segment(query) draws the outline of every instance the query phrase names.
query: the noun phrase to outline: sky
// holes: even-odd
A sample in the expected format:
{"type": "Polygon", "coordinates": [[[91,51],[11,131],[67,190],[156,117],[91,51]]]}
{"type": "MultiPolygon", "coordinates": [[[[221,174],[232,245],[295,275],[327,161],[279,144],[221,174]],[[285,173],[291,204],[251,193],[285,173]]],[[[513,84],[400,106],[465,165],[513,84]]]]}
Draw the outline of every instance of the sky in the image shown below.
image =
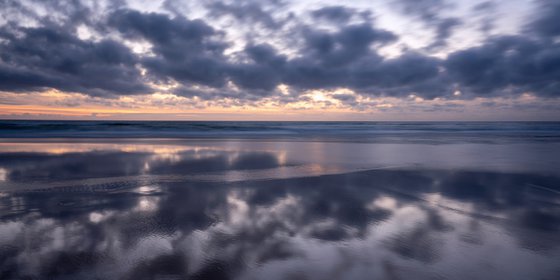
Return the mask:
{"type": "Polygon", "coordinates": [[[112,1],[0,0],[0,119],[156,120],[398,120],[560,120],[560,0],[512,0],[508,1],[470,0],[387,0],[383,1],[305,0],[242,0],[232,1],[126,0],[112,1]]]}

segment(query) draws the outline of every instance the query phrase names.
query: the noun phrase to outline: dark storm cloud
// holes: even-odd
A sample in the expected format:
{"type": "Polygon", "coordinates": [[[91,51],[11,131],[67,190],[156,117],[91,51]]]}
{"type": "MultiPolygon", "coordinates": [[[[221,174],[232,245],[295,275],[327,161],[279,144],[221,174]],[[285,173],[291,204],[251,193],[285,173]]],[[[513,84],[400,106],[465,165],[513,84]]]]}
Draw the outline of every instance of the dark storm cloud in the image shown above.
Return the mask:
{"type": "Polygon", "coordinates": [[[263,25],[267,28],[276,29],[280,27],[284,23],[274,18],[273,13],[266,11],[264,5],[267,4],[275,6],[280,5],[280,3],[267,1],[235,1],[230,3],[226,3],[222,1],[213,1],[207,4],[207,8],[209,9],[209,15],[212,17],[217,17],[230,16],[241,22],[250,23],[258,23],[263,25]]]}
{"type": "MultiPolygon", "coordinates": [[[[364,87],[373,86],[381,88],[391,89],[397,87],[411,86],[426,82],[433,78],[437,78],[439,59],[431,58],[418,54],[410,53],[393,59],[388,59],[376,64],[371,63],[359,65],[353,71],[353,80],[355,85],[359,87],[364,87]]],[[[395,92],[394,94],[399,94],[395,92]]]]}
{"type": "Polygon", "coordinates": [[[383,30],[373,28],[371,24],[367,24],[351,25],[343,27],[335,33],[329,33],[311,29],[305,30],[304,34],[306,42],[305,55],[311,57],[319,63],[325,66],[329,66],[338,67],[346,65],[364,57],[370,54],[376,54],[370,48],[372,44],[383,45],[396,40],[397,36],[390,32],[383,30]]]}
{"type": "MultiPolygon", "coordinates": [[[[223,87],[229,79],[238,86],[249,91],[254,95],[269,95],[277,85],[284,83],[302,89],[347,87],[364,90],[374,89],[378,93],[400,94],[400,91],[406,88],[427,96],[434,92],[433,87],[424,84],[436,76],[438,60],[415,54],[409,54],[396,59],[384,60],[372,47],[388,44],[396,40],[397,36],[390,32],[372,27],[371,23],[345,25],[332,33],[307,26],[301,26],[299,32],[305,39],[298,58],[289,59],[269,44],[249,45],[242,51],[243,62],[230,62],[223,54],[226,46],[220,40],[219,32],[199,20],[193,21],[180,17],[172,19],[165,15],[152,13],[148,14],[129,10],[121,10],[112,15],[109,22],[126,37],[134,39],[144,39],[153,44],[154,57],[144,58],[143,63],[152,75],[165,79],[170,77],[182,83],[195,83],[213,87],[223,87]]],[[[179,94],[196,95],[182,90],[179,94]]]]}
{"type": "Polygon", "coordinates": [[[480,30],[485,33],[487,33],[493,30],[495,25],[496,18],[496,14],[497,5],[492,1],[488,1],[475,5],[473,8],[474,16],[480,18],[481,23],[480,30]]]}
{"type": "Polygon", "coordinates": [[[560,92],[560,45],[546,41],[534,40],[518,36],[505,36],[492,39],[482,46],[452,53],[445,62],[446,68],[454,80],[474,94],[479,95],[502,94],[504,90],[510,90],[514,93],[533,92],[545,96],[557,96],[560,92]]]}
{"type": "Polygon", "coordinates": [[[139,93],[149,93],[149,89],[143,82],[140,73],[135,67],[137,60],[130,50],[118,42],[111,40],[104,40],[97,42],[86,42],[69,33],[61,31],[56,25],[47,27],[29,28],[18,28],[14,30],[3,29],[0,36],[6,43],[0,44],[0,90],[19,91],[40,90],[44,88],[54,88],[65,91],[81,92],[93,95],[132,94],[139,93]]]}
{"type": "Polygon", "coordinates": [[[355,10],[342,6],[330,6],[318,9],[312,12],[312,16],[319,19],[326,19],[334,22],[345,23],[349,21],[355,13],[355,10]]]}
{"type": "Polygon", "coordinates": [[[87,22],[93,18],[94,13],[93,9],[98,8],[95,2],[92,7],[88,6],[80,1],[34,0],[25,1],[15,0],[5,0],[0,3],[0,12],[6,19],[13,20],[31,19],[40,21],[44,23],[54,24],[58,24],[62,27],[71,29],[77,24],[87,22]],[[46,13],[42,16],[39,9],[35,9],[39,5],[46,13]]]}
{"type": "Polygon", "coordinates": [[[394,34],[384,31],[375,29],[368,25],[364,24],[362,25],[356,25],[346,26],[334,33],[330,33],[312,29],[306,29],[302,31],[305,40],[305,44],[302,48],[302,54],[300,57],[290,60],[285,72],[285,79],[288,84],[303,88],[327,88],[340,87],[341,85],[348,86],[351,70],[361,61],[366,61],[374,63],[380,61],[380,57],[369,49],[373,43],[385,44],[395,39],[394,34]]]}
{"type": "Polygon", "coordinates": [[[455,52],[449,55],[444,65],[454,81],[474,95],[500,95],[519,94],[525,92],[533,92],[540,96],[551,97],[560,96],[560,43],[556,39],[560,34],[560,25],[560,5],[557,1],[541,0],[536,17],[525,26],[524,33],[513,36],[496,36],[489,39],[481,46],[455,52]]]}
{"type": "Polygon", "coordinates": [[[410,90],[399,92],[405,88],[416,87],[413,91],[420,91],[428,96],[430,93],[421,89],[421,84],[426,83],[437,76],[437,68],[439,60],[412,53],[392,59],[385,59],[372,49],[372,46],[388,44],[397,39],[396,35],[383,30],[374,29],[369,24],[347,26],[334,33],[319,32],[315,30],[307,31],[305,36],[306,40],[306,46],[302,57],[288,61],[286,68],[286,83],[303,88],[329,88],[346,87],[368,93],[398,95],[410,94],[410,90]]]}
{"type": "Polygon", "coordinates": [[[311,34],[307,36],[309,53],[304,57],[290,61],[287,71],[287,80],[288,84],[306,88],[326,88],[347,87],[363,93],[382,94],[396,96],[402,96],[414,93],[428,97],[434,96],[443,93],[441,88],[447,87],[439,81],[443,78],[438,75],[438,67],[441,60],[414,53],[409,53],[393,59],[384,59],[369,47],[376,42],[385,43],[391,42],[394,37],[389,33],[380,33],[362,26],[358,27],[354,26],[343,30],[333,36],[322,34],[311,34]],[[363,34],[369,34],[370,41],[354,41],[354,38],[369,38],[363,34]]]}
{"type": "Polygon", "coordinates": [[[432,22],[438,20],[440,16],[441,11],[449,7],[449,4],[444,0],[394,0],[396,5],[403,13],[418,17],[427,22],[432,22]]]}
{"type": "MultiPolygon", "coordinates": [[[[217,88],[223,88],[228,80],[232,80],[237,85],[257,95],[266,95],[281,82],[281,69],[285,60],[282,56],[278,56],[275,49],[268,45],[249,45],[245,48],[243,53],[251,61],[246,63],[231,63],[223,53],[227,45],[222,39],[222,32],[216,30],[201,20],[189,20],[182,17],[170,18],[166,15],[154,13],[142,13],[130,10],[120,10],[110,16],[109,23],[122,33],[126,38],[146,40],[152,44],[155,56],[142,59],[143,64],[148,70],[150,74],[163,81],[168,81],[169,78],[187,85],[197,84],[217,88]]],[[[189,96],[200,96],[205,94],[201,92],[193,92],[184,87],[176,90],[177,94],[189,96]]],[[[207,96],[210,98],[229,95],[226,90],[218,95],[207,96]]]]}
{"type": "Polygon", "coordinates": [[[452,34],[453,29],[462,24],[461,20],[455,17],[445,17],[441,13],[452,6],[445,0],[396,0],[396,7],[401,10],[402,13],[419,19],[425,23],[428,27],[434,29],[435,35],[433,42],[428,47],[428,49],[433,49],[446,46],[447,44],[447,40],[452,34]]]}
{"type": "Polygon", "coordinates": [[[460,19],[452,17],[441,19],[435,24],[436,34],[435,39],[433,43],[428,48],[435,48],[447,45],[447,39],[452,35],[453,29],[462,24],[460,19]]]}
{"type": "MultiPolygon", "coordinates": [[[[109,22],[127,38],[146,40],[153,44],[154,57],[145,58],[142,63],[152,75],[164,79],[171,78],[184,84],[194,83],[222,89],[230,79],[239,87],[248,91],[239,96],[247,98],[246,94],[259,96],[271,94],[277,85],[283,83],[302,90],[309,89],[346,87],[369,93],[392,95],[407,95],[411,92],[427,97],[436,96],[443,93],[441,87],[436,83],[439,60],[414,53],[407,54],[394,59],[383,59],[374,48],[394,42],[398,39],[396,35],[386,30],[375,28],[371,22],[356,24],[341,25],[337,30],[329,31],[305,25],[299,25],[294,31],[295,35],[304,38],[297,57],[290,59],[269,44],[247,45],[239,55],[242,59],[234,63],[223,54],[226,46],[221,40],[220,33],[200,20],[192,21],[181,17],[171,18],[165,15],[152,13],[148,14],[129,10],[121,10],[111,15],[109,22]]],[[[176,93],[183,95],[202,95],[181,87],[176,93]]],[[[324,16],[324,10],[318,14],[324,16]]]]}
{"type": "Polygon", "coordinates": [[[533,31],[542,36],[550,38],[560,36],[560,1],[552,0],[539,0],[538,3],[540,3],[539,15],[529,26],[529,31],[533,31]]]}
{"type": "MultiPolygon", "coordinates": [[[[491,37],[479,47],[469,48],[452,53],[440,64],[445,71],[440,74],[440,82],[454,84],[472,96],[519,94],[525,92],[533,92],[542,96],[557,96],[560,92],[560,58],[559,53],[560,45],[554,42],[551,38],[560,34],[555,27],[559,21],[560,5],[554,1],[543,0],[534,21],[527,25],[525,34],[513,36],[499,36],[491,37]],[[539,38],[534,38],[533,34],[538,34],[539,38]]],[[[445,17],[440,14],[450,6],[445,0],[424,0],[420,1],[398,0],[403,12],[417,17],[436,29],[436,38],[429,48],[444,46],[447,38],[451,37],[453,28],[461,24],[461,20],[451,17],[445,17]]],[[[475,7],[475,11],[483,13],[491,13],[495,8],[494,2],[485,2],[475,7]]],[[[488,31],[492,28],[493,22],[487,20],[482,24],[483,31],[488,31]]]]}
{"type": "Polygon", "coordinates": [[[149,41],[153,46],[154,57],[143,58],[143,65],[154,75],[163,80],[172,78],[180,82],[192,82],[215,87],[222,87],[225,83],[225,59],[223,54],[226,44],[211,37],[218,36],[218,32],[201,20],[191,20],[181,17],[171,18],[167,15],[154,13],[142,13],[131,10],[119,10],[109,16],[109,24],[114,27],[126,37],[133,39],[143,39],[149,41]]]}
{"type": "MultiPolygon", "coordinates": [[[[286,83],[293,93],[313,89],[349,88],[363,94],[403,97],[412,94],[425,98],[448,97],[456,90],[466,93],[457,98],[470,98],[478,96],[514,95],[532,91],[541,96],[557,96],[560,92],[560,47],[556,39],[559,34],[557,26],[560,5],[553,1],[543,0],[539,12],[525,27],[524,33],[513,36],[493,36],[477,46],[450,53],[447,58],[436,58],[425,53],[432,50],[444,48],[454,29],[461,25],[461,19],[444,15],[450,5],[445,0],[397,1],[395,6],[404,14],[420,20],[434,30],[435,38],[427,48],[422,50],[404,50],[400,56],[385,58],[379,49],[401,41],[397,34],[378,27],[372,17],[364,17],[365,11],[344,6],[326,6],[304,13],[306,20],[293,18],[284,10],[286,3],[275,1],[210,2],[203,5],[210,18],[233,17],[238,24],[251,25],[263,32],[283,36],[293,44],[283,48],[274,42],[250,39],[233,53],[227,49],[234,44],[228,36],[232,30],[222,29],[203,19],[188,18],[178,13],[169,14],[140,12],[114,3],[103,11],[76,1],[66,4],[55,1],[49,10],[66,16],[41,16],[28,6],[12,1],[1,3],[2,7],[22,18],[24,14],[38,21],[38,27],[20,27],[12,19],[0,27],[0,90],[18,92],[51,88],[100,96],[153,93],[147,82],[162,83],[178,82],[179,86],[173,93],[186,96],[198,96],[203,100],[218,100],[226,97],[248,102],[277,93],[276,86],[286,83]],[[123,43],[149,43],[150,49],[148,54],[135,54],[123,43]],[[100,41],[77,36],[77,25],[84,25],[97,34],[100,41]],[[228,87],[230,81],[238,87],[238,92],[228,87]],[[141,67],[146,70],[145,76],[140,73],[141,67]]],[[[475,7],[481,13],[494,7],[490,2],[475,7]]]]}
{"type": "Polygon", "coordinates": [[[251,59],[252,63],[234,65],[230,66],[229,70],[231,77],[235,84],[247,89],[273,90],[277,85],[281,83],[281,78],[282,72],[286,63],[286,59],[284,56],[277,54],[276,50],[271,46],[266,44],[261,45],[247,46],[244,51],[247,56],[251,59]]]}
{"type": "Polygon", "coordinates": [[[356,96],[351,94],[336,94],[338,95],[333,95],[333,99],[334,98],[341,101],[348,102],[354,102],[356,98],[356,96]]]}

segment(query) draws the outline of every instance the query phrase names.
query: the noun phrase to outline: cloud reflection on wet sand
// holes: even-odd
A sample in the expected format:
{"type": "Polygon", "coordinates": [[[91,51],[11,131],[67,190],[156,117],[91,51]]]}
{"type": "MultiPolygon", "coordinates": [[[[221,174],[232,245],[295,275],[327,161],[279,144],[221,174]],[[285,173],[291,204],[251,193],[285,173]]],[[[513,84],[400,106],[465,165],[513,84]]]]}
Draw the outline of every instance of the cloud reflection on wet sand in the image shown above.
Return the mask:
{"type": "MultiPolygon", "coordinates": [[[[428,279],[439,278],[462,279],[553,279],[560,274],[557,260],[560,256],[560,197],[554,191],[560,191],[560,178],[554,175],[510,172],[430,169],[400,167],[348,173],[259,180],[223,182],[199,180],[120,184],[90,188],[51,188],[3,191],[0,196],[0,278],[17,279],[29,277],[71,279],[117,278],[122,279],[360,279],[428,279]]],[[[10,183],[66,181],[119,176],[202,174],[209,172],[238,172],[281,169],[301,164],[290,159],[281,160],[281,153],[214,149],[184,150],[166,157],[147,151],[95,150],[59,154],[33,153],[2,153],[0,165],[5,171],[5,180],[0,187],[10,183]]]]}

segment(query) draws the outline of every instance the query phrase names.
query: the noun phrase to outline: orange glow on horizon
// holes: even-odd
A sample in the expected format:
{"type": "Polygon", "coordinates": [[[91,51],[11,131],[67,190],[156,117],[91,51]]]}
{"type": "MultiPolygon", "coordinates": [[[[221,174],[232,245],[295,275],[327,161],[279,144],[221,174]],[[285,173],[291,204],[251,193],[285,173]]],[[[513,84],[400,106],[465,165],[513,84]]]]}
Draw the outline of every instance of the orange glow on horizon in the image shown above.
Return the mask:
{"type": "MultiPolygon", "coordinates": [[[[79,93],[69,93],[53,90],[23,93],[0,92],[0,119],[38,119],[53,120],[57,119],[94,120],[222,120],[240,121],[258,120],[269,121],[280,120],[299,121],[322,120],[326,121],[339,120],[436,120],[440,119],[455,120],[496,120],[503,119],[510,120],[513,112],[522,120],[556,119],[556,111],[539,111],[528,109],[523,112],[516,110],[514,106],[519,102],[524,102],[529,109],[531,103],[538,105],[544,102],[528,92],[515,98],[504,98],[494,97],[469,99],[439,98],[430,100],[411,95],[406,98],[375,96],[357,93],[349,89],[341,88],[328,91],[322,90],[310,90],[294,95],[288,86],[281,85],[277,95],[268,96],[255,100],[244,100],[231,98],[205,99],[197,96],[191,97],[178,96],[171,93],[161,92],[152,94],[109,97],[97,97],[79,93]],[[486,103],[495,104],[489,107],[486,103]]],[[[546,105],[552,106],[551,101],[547,100],[546,105]]]]}

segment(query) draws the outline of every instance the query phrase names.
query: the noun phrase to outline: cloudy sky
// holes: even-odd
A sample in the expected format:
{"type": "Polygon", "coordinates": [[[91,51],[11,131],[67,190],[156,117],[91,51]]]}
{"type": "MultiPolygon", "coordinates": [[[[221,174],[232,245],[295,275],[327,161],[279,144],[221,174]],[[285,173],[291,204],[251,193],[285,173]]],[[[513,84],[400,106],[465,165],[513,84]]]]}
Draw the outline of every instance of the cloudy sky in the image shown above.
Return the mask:
{"type": "Polygon", "coordinates": [[[0,0],[0,119],[114,119],[231,120],[560,120],[560,0],[511,0],[507,1],[469,0],[354,0],[317,0],[159,1],[137,0],[104,1],[0,0]]]}

